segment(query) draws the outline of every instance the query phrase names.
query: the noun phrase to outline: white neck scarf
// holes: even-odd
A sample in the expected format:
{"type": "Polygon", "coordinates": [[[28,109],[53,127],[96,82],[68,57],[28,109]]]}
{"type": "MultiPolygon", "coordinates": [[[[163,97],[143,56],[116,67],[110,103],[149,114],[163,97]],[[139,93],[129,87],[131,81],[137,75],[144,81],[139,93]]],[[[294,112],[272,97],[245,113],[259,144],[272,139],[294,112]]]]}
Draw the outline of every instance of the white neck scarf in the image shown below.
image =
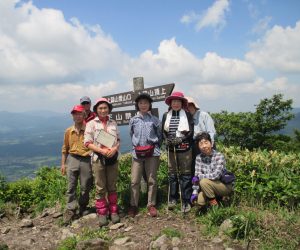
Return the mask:
{"type": "MultiPolygon", "coordinates": [[[[185,111],[181,109],[179,112],[179,118],[180,118],[178,127],[176,133],[176,137],[182,137],[184,136],[182,132],[185,131],[189,131],[189,126],[187,116],[185,111]]],[[[172,115],[172,109],[167,113],[166,120],[164,126],[164,130],[168,132],[169,132],[169,128],[170,122],[172,115]]]]}

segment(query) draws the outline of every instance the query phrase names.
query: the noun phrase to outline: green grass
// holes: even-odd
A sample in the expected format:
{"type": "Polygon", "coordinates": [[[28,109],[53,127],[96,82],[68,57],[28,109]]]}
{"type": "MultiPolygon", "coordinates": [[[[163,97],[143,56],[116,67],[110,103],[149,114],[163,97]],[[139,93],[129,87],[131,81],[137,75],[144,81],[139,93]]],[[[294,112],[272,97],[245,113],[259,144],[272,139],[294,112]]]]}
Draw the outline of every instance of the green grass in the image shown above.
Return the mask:
{"type": "Polygon", "coordinates": [[[182,234],[181,233],[178,229],[171,228],[167,227],[169,228],[165,228],[161,230],[161,235],[165,234],[168,238],[172,239],[174,237],[182,238],[182,234]]]}
{"type": "MultiPolygon", "coordinates": [[[[254,245],[258,249],[296,249],[300,243],[300,153],[281,154],[275,151],[270,152],[257,150],[252,152],[232,147],[224,148],[220,147],[221,151],[225,154],[229,169],[236,174],[235,193],[230,206],[210,209],[205,215],[194,217],[198,223],[205,226],[205,230],[201,232],[210,237],[218,234],[220,224],[227,219],[231,219],[233,223],[233,228],[227,232],[228,237],[243,242],[249,242],[250,246],[254,245]]],[[[59,204],[62,210],[65,204],[65,196],[67,181],[66,177],[62,176],[59,169],[44,167],[38,170],[35,179],[22,179],[15,182],[7,182],[0,174],[0,213],[13,214],[19,207],[24,212],[32,211],[37,214],[45,208],[59,204]]],[[[119,163],[119,175],[117,187],[119,197],[118,204],[125,210],[129,206],[130,194],[130,176],[131,158],[130,154],[124,154],[119,163]]],[[[160,213],[166,213],[168,182],[167,173],[167,155],[162,153],[158,177],[158,193],[157,200],[160,213]]],[[[80,236],[68,238],[60,245],[61,249],[70,249],[80,240],[99,237],[106,239],[107,231],[90,231],[85,228],[80,236]]],[[[147,195],[141,193],[139,207],[141,212],[146,212],[147,195]]],[[[163,233],[170,237],[181,235],[179,231],[168,227],[163,233]]],[[[172,213],[181,217],[180,205],[172,213]]],[[[93,200],[95,189],[91,193],[91,204],[95,203],[93,200]]]]}

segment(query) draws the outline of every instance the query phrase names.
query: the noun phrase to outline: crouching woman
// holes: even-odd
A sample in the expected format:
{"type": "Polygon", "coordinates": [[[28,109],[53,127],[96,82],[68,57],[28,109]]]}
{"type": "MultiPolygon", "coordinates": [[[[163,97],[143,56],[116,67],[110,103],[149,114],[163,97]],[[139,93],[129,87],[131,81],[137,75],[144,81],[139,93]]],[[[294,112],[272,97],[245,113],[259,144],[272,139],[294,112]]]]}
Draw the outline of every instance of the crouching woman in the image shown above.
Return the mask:
{"type": "Polygon", "coordinates": [[[219,205],[216,197],[220,197],[227,196],[233,191],[233,183],[229,183],[225,184],[220,180],[224,172],[226,172],[226,164],[225,160],[224,155],[217,151],[212,149],[212,141],[210,136],[207,132],[203,132],[195,138],[195,142],[198,147],[201,153],[197,155],[195,163],[195,176],[199,178],[200,192],[198,196],[197,202],[202,209],[208,203],[212,206],[219,205]]]}
{"type": "Polygon", "coordinates": [[[95,204],[100,227],[108,224],[107,216],[110,215],[112,222],[116,223],[120,221],[118,213],[117,198],[117,192],[118,162],[118,152],[120,144],[119,133],[116,121],[109,118],[109,114],[113,108],[106,98],[99,98],[93,108],[94,112],[98,115],[93,120],[87,123],[84,138],[84,143],[89,149],[93,151],[92,156],[92,167],[95,181],[96,193],[96,204],[95,204]],[[113,140],[112,146],[108,146],[109,140],[113,140]],[[111,138],[108,140],[103,140],[108,137],[111,138]]]}

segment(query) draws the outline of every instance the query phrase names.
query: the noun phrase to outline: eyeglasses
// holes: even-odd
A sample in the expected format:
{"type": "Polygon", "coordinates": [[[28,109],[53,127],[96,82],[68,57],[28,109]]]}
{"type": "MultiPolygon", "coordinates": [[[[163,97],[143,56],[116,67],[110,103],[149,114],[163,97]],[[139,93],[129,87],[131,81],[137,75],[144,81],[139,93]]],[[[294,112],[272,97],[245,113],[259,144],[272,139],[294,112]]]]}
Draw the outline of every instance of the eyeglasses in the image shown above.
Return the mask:
{"type": "Polygon", "coordinates": [[[85,105],[90,104],[90,102],[83,102],[80,104],[85,105]]]}

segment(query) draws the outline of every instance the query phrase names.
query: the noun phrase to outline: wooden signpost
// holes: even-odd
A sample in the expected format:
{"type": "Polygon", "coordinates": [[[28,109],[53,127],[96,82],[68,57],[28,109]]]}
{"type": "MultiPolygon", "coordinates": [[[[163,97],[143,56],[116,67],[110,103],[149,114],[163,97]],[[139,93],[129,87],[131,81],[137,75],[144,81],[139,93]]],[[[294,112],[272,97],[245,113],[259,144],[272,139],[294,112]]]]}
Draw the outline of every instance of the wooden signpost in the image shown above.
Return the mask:
{"type": "MultiPolygon", "coordinates": [[[[173,83],[152,87],[148,88],[144,88],[143,77],[136,77],[133,79],[134,87],[134,91],[120,93],[112,95],[104,96],[112,104],[114,108],[118,108],[135,105],[135,100],[138,95],[142,93],[148,93],[154,101],[152,102],[157,102],[162,101],[171,94],[174,88],[175,84],[173,83]]],[[[115,111],[111,112],[111,118],[115,120],[119,126],[128,125],[130,118],[134,116],[138,112],[135,110],[127,110],[125,111],[115,111]]],[[[158,108],[152,108],[152,114],[159,117],[158,108]]]]}
{"type": "MultiPolygon", "coordinates": [[[[127,125],[129,124],[130,119],[136,115],[137,113],[137,111],[135,110],[126,110],[124,111],[114,111],[110,114],[112,119],[116,121],[118,126],[127,125]]],[[[159,117],[158,108],[152,108],[151,114],[156,116],[159,117]]]]}

